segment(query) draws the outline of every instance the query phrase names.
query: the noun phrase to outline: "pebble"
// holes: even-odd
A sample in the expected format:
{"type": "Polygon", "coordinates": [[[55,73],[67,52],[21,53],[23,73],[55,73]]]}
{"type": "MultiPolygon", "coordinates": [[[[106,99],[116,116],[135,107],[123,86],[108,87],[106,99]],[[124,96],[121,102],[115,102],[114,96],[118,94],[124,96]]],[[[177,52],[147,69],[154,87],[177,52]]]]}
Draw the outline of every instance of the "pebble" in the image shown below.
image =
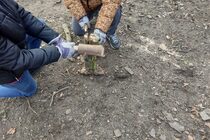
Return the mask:
{"type": "Polygon", "coordinates": [[[161,124],[161,122],[158,118],[156,121],[157,121],[157,124],[161,124]]]}
{"type": "Polygon", "coordinates": [[[119,129],[115,129],[117,130],[114,130],[114,133],[117,138],[120,137],[122,136],[120,135],[122,135],[120,130],[119,129]]]}
{"type": "Polygon", "coordinates": [[[175,108],[171,109],[175,112],[177,112],[177,108],[173,107],[175,108]]]}
{"type": "Polygon", "coordinates": [[[210,109],[207,109],[203,110],[201,113],[200,111],[200,115],[203,121],[204,120],[205,121],[210,120],[210,109]]]}
{"type": "Polygon", "coordinates": [[[166,37],[168,40],[171,39],[170,36],[167,35],[166,37]]]}
{"type": "Polygon", "coordinates": [[[168,121],[173,121],[174,119],[171,113],[169,113],[165,111],[163,111],[164,116],[165,116],[168,121]]]}
{"type": "Polygon", "coordinates": [[[170,126],[171,127],[180,133],[184,131],[185,130],[184,126],[181,125],[177,122],[173,122],[169,123],[170,126]]]}
{"type": "Polygon", "coordinates": [[[149,134],[154,138],[156,137],[156,133],[154,128],[152,129],[151,130],[149,134]]]}
{"type": "Polygon", "coordinates": [[[183,135],[176,133],[178,134],[174,134],[175,137],[177,138],[181,138],[182,136],[183,135]]]}
{"type": "Polygon", "coordinates": [[[151,15],[147,15],[148,18],[151,19],[152,19],[152,16],[151,15]]]}
{"type": "Polygon", "coordinates": [[[159,96],[159,95],[156,91],[155,96],[159,96]]]}
{"type": "Polygon", "coordinates": [[[161,133],[160,140],[166,140],[166,136],[162,134],[161,133]]]}
{"type": "Polygon", "coordinates": [[[73,120],[72,116],[68,116],[67,119],[68,121],[72,121],[73,120]]]}
{"type": "Polygon", "coordinates": [[[126,66],[125,69],[129,74],[133,75],[134,73],[130,68],[126,66]]]}
{"type": "Polygon", "coordinates": [[[65,113],[67,115],[71,113],[71,109],[67,109],[65,113]]]}
{"type": "Polygon", "coordinates": [[[86,131],[86,135],[90,135],[94,133],[92,131],[88,131],[87,133],[86,131]]]}
{"type": "Polygon", "coordinates": [[[140,112],[143,113],[146,111],[142,109],[141,110],[140,112]]]}

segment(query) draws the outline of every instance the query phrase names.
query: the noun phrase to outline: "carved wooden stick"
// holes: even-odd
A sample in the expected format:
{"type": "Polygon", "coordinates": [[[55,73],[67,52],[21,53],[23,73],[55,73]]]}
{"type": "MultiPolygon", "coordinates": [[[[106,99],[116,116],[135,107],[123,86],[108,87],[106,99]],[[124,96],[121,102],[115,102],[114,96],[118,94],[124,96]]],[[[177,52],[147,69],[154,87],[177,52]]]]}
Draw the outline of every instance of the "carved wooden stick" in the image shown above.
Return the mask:
{"type": "Polygon", "coordinates": [[[69,29],[68,25],[64,23],[62,26],[66,37],[67,42],[68,41],[72,41],[71,35],[69,29]]]}
{"type": "Polygon", "coordinates": [[[74,49],[78,51],[80,53],[78,54],[83,54],[87,55],[94,56],[104,57],[104,47],[101,45],[97,45],[83,44],[79,44],[79,45],[74,47],[74,49]]]}

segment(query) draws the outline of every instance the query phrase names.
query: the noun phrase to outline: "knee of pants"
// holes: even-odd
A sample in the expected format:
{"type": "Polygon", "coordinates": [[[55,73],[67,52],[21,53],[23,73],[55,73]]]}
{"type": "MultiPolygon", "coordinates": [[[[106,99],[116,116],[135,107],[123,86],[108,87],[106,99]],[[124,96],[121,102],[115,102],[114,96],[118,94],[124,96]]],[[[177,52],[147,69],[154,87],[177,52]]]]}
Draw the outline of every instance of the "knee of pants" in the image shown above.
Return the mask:
{"type": "Polygon", "coordinates": [[[83,29],[82,29],[77,20],[73,17],[72,20],[72,29],[75,35],[79,36],[83,36],[85,33],[83,29]]]}
{"type": "Polygon", "coordinates": [[[25,71],[21,77],[20,77],[19,81],[17,81],[13,83],[8,84],[0,85],[0,97],[5,97],[3,98],[10,97],[29,97],[35,94],[37,90],[37,85],[36,83],[30,74],[29,71],[25,71]]]}

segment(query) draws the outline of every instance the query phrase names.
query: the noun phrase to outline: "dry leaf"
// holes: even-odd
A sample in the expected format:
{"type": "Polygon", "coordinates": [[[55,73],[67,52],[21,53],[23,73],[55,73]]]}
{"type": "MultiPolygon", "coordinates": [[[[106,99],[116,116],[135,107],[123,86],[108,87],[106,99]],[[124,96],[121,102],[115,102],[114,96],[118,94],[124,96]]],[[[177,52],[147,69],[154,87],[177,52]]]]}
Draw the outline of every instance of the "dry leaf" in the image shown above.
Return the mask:
{"type": "Polygon", "coordinates": [[[12,135],[16,132],[16,128],[10,128],[7,132],[8,135],[12,135]]]}

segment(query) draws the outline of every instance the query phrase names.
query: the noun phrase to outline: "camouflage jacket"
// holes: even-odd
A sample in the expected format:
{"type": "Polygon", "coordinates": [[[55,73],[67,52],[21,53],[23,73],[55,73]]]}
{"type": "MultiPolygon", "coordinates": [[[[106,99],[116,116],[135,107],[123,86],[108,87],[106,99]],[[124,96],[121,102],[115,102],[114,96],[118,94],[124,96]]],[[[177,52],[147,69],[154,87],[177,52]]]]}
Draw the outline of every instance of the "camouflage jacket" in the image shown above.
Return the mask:
{"type": "Polygon", "coordinates": [[[99,12],[99,16],[98,16],[95,28],[97,28],[101,30],[106,33],[109,29],[111,25],[117,10],[119,8],[121,1],[122,0],[64,0],[66,6],[69,10],[72,16],[79,20],[84,16],[88,13],[86,12],[94,11],[98,6],[102,5],[101,9],[99,12]]]}

